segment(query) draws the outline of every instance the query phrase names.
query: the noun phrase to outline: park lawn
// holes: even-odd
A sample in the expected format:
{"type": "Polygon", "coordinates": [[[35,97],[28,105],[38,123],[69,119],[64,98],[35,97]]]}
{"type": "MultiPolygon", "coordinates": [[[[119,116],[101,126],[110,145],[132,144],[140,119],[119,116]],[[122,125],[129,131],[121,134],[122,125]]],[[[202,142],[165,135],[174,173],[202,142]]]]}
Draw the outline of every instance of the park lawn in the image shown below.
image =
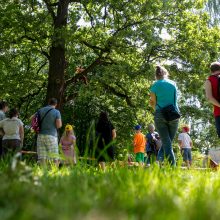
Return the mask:
{"type": "Polygon", "coordinates": [[[75,167],[64,167],[60,169],[52,168],[48,170],[43,169],[37,166],[29,167],[24,164],[19,164],[13,167],[7,167],[4,163],[0,170],[0,220],[11,219],[21,220],[34,219],[60,219],[64,220],[75,219],[91,220],[126,219],[136,220],[143,219],[167,219],[171,220],[202,219],[220,219],[220,172],[207,170],[183,170],[179,168],[173,169],[166,167],[161,168],[155,167],[146,168],[134,167],[108,167],[107,171],[103,172],[93,166],[82,164],[75,167]]]}

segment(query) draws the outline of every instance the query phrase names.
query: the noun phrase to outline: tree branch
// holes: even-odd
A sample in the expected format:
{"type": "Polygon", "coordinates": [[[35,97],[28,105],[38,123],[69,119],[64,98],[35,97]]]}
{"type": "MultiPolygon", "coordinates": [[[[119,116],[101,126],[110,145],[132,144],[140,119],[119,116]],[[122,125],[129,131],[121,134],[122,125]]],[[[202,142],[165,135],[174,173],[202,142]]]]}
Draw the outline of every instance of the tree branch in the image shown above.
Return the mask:
{"type": "Polygon", "coordinates": [[[113,87],[103,82],[101,82],[104,88],[113,94],[121,98],[124,98],[128,105],[132,107],[135,107],[131,100],[131,97],[124,93],[122,93],[118,91],[113,87]]]}
{"type": "Polygon", "coordinates": [[[55,12],[54,11],[52,7],[52,5],[50,1],[51,0],[43,0],[46,5],[48,12],[50,13],[52,17],[54,22],[55,22],[56,18],[55,12]]]}

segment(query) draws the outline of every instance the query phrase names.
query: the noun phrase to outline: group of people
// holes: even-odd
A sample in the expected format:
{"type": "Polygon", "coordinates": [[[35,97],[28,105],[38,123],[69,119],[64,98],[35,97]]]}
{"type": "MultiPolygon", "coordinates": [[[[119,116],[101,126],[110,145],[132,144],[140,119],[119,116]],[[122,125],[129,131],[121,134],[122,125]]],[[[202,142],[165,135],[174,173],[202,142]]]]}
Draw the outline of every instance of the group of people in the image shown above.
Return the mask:
{"type": "MultiPolygon", "coordinates": [[[[57,129],[62,126],[61,114],[56,108],[57,104],[57,100],[55,98],[51,98],[47,106],[39,109],[38,114],[39,112],[41,120],[40,123],[40,128],[39,132],[37,136],[37,150],[38,160],[40,164],[44,164],[52,160],[58,166],[60,161],[59,150],[59,143],[61,148],[61,153],[63,156],[65,163],[72,163],[76,164],[75,144],[76,138],[73,131],[73,126],[66,124],[64,132],[58,144],[58,134],[57,129]]],[[[18,118],[19,114],[18,110],[14,108],[10,109],[8,113],[8,117],[6,117],[6,113],[8,110],[8,105],[5,101],[1,101],[0,104],[0,149],[1,157],[11,156],[11,155],[21,151],[23,146],[24,134],[24,129],[23,122],[18,118]]]]}
{"type": "MultiPolygon", "coordinates": [[[[154,115],[154,119],[155,125],[160,137],[161,141],[161,146],[156,154],[157,154],[157,160],[160,163],[164,161],[165,157],[173,167],[176,165],[176,161],[175,156],[173,150],[172,144],[177,131],[179,122],[179,118],[172,120],[167,120],[166,116],[163,111],[163,108],[172,105],[175,111],[179,112],[177,101],[178,100],[176,83],[168,78],[168,71],[163,67],[157,65],[155,74],[156,80],[150,89],[150,104],[155,111],[154,115]]],[[[215,123],[218,136],[220,138],[220,62],[213,62],[210,66],[210,70],[211,74],[207,79],[205,83],[205,88],[206,96],[209,102],[213,104],[214,110],[215,123]]],[[[188,134],[189,128],[184,126],[181,133],[178,138],[178,142],[182,152],[184,161],[186,161],[188,167],[190,166],[192,161],[191,152],[192,143],[191,139],[188,134]]],[[[140,137],[140,127],[136,126],[135,129],[137,133],[134,138],[134,151],[136,154],[136,160],[140,162],[140,156],[137,145],[138,141],[136,139],[138,136],[140,137]]],[[[144,145],[144,136],[142,133],[142,137],[138,140],[143,140],[142,142],[141,153],[143,153],[144,145]]],[[[142,154],[141,159],[143,161],[143,156],[142,154]]],[[[146,138],[149,140],[149,137],[146,138]]]]}
{"type": "MultiPolygon", "coordinates": [[[[176,166],[176,161],[173,149],[172,144],[178,128],[179,120],[178,114],[179,110],[177,102],[178,98],[176,83],[168,78],[168,71],[163,67],[157,65],[155,73],[156,79],[150,89],[150,104],[155,111],[154,116],[154,123],[158,134],[155,131],[154,125],[148,125],[149,132],[146,136],[142,134],[140,125],[135,126],[135,134],[133,144],[137,162],[143,162],[145,150],[147,154],[147,164],[150,164],[151,157],[155,155],[156,159],[159,163],[163,162],[166,157],[171,166],[176,166]],[[163,110],[169,106],[169,114],[176,114],[174,119],[168,119],[163,110]]],[[[61,147],[64,156],[69,162],[76,163],[75,143],[76,139],[71,125],[66,125],[64,133],[58,143],[58,136],[57,129],[61,128],[62,124],[60,111],[56,109],[57,103],[57,99],[51,98],[48,105],[38,110],[41,118],[39,134],[37,136],[37,148],[38,160],[41,164],[45,164],[49,160],[53,160],[58,165],[60,160],[59,153],[59,143],[61,147]]],[[[23,145],[24,133],[23,122],[18,118],[19,114],[15,108],[9,110],[9,117],[6,118],[5,114],[8,110],[8,105],[3,100],[0,104],[0,150],[1,156],[6,154],[10,151],[19,151],[23,145]]],[[[106,112],[101,112],[96,128],[96,135],[98,139],[97,147],[95,155],[102,168],[104,169],[106,158],[114,160],[114,140],[116,137],[116,130],[110,121],[106,112]]],[[[220,138],[220,62],[213,62],[210,67],[211,73],[205,83],[205,90],[208,101],[212,103],[214,107],[214,114],[217,132],[220,138]]],[[[185,162],[190,166],[192,159],[191,152],[192,142],[188,134],[189,128],[186,126],[182,128],[182,132],[178,137],[178,142],[185,162]]]]}

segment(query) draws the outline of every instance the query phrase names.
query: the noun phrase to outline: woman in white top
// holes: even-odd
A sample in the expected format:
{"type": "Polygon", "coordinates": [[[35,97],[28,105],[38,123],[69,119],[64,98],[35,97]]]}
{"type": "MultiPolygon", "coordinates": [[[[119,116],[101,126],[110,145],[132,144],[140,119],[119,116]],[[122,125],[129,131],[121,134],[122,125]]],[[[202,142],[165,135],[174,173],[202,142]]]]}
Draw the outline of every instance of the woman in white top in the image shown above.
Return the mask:
{"type": "Polygon", "coordinates": [[[24,134],[24,130],[22,121],[19,119],[18,118],[19,113],[18,113],[17,109],[14,108],[9,111],[9,118],[3,119],[5,120],[0,121],[0,128],[3,128],[4,134],[2,141],[3,151],[3,156],[10,152],[14,153],[19,151],[23,145],[24,134]]]}

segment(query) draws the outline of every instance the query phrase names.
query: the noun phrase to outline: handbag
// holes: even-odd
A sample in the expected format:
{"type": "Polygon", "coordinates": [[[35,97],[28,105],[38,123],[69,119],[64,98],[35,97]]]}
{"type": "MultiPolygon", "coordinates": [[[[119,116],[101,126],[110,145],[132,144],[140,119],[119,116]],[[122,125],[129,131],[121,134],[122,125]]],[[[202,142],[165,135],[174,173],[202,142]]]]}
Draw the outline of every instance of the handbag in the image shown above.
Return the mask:
{"type": "Polygon", "coordinates": [[[166,121],[171,121],[179,119],[181,116],[180,112],[177,109],[175,105],[176,99],[176,92],[174,89],[174,104],[171,104],[167,106],[162,108],[157,104],[160,109],[162,114],[164,117],[166,121]]]}

